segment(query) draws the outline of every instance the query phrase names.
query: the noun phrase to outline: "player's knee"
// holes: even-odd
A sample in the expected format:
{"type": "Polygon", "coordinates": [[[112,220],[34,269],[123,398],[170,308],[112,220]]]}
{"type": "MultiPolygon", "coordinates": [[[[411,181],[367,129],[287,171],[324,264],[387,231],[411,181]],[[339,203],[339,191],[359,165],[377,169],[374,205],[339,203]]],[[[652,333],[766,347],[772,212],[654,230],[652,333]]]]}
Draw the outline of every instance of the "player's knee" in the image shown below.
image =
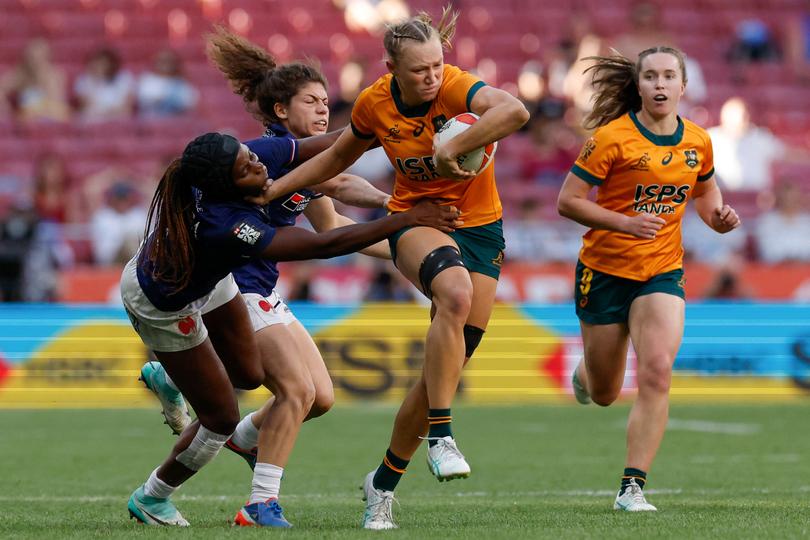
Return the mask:
{"type": "Polygon", "coordinates": [[[229,434],[234,432],[240,420],[239,411],[235,406],[231,411],[230,408],[218,410],[213,414],[198,414],[198,418],[202,427],[204,427],[213,432],[223,434],[229,434]]]}
{"type": "Polygon", "coordinates": [[[330,410],[333,406],[335,402],[334,393],[331,388],[328,392],[320,390],[316,391],[315,397],[310,409],[309,418],[315,418],[321,416],[330,410]]]}
{"type": "Polygon", "coordinates": [[[289,407],[295,416],[302,419],[308,415],[316,397],[316,390],[312,381],[304,377],[295,377],[297,378],[285,380],[274,392],[279,405],[289,407]]]}
{"type": "Polygon", "coordinates": [[[455,246],[441,246],[428,253],[423,260],[420,266],[419,273],[420,284],[425,295],[431,299],[433,298],[432,283],[435,277],[444,270],[457,266],[466,267],[459,251],[455,246]]]}
{"type": "Polygon", "coordinates": [[[265,378],[265,374],[263,368],[259,365],[254,366],[250,366],[240,369],[238,373],[229,374],[231,375],[232,382],[235,388],[245,390],[253,390],[263,385],[265,378]]]}
{"type": "Polygon", "coordinates": [[[617,400],[620,394],[620,389],[617,390],[613,389],[598,389],[591,392],[590,396],[592,401],[597,405],[604,407],[609,406],[617,400]]]}
{"type": "Polygon", "coordinates": [[[463,331],[465,346],[465,357],[470,359],[481,341],[485,331],[482,329],[465,323],[463,331]]]}
{"type": "Polygon", "coordinates": [[[671,388],[672,364],[672,359],[669,355],[661,354],[649,358],[645,358],[643,363],[638,370],[638,382],[639,392],[647,392],[661,394],[667,394],[671,388]]]}

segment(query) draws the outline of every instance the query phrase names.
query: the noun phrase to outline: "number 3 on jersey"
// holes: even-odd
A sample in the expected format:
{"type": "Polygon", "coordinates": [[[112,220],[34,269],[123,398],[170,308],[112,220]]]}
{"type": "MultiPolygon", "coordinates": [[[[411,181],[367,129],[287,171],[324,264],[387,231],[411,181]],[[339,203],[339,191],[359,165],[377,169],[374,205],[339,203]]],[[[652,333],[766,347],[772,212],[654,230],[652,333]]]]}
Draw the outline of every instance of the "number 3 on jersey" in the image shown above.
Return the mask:
{"type": "Polygon", "coordinates": [[[585,267],[582,271],[582,275],[580,281],[580,286],[579,284],[580,291],[583,296],[588,294],[590,290],[591,286],[591,282],[593,278],[593,271],[589,268],[585,267]]]}

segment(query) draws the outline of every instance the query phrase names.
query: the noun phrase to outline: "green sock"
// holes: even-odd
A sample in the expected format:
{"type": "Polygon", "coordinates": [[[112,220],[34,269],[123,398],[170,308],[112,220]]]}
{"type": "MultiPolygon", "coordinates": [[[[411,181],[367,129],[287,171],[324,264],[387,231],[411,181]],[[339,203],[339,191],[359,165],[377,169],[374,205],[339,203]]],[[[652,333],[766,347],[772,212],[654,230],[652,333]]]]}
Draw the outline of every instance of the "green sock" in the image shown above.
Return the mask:
{"type": "Polygon", "coordinates": [[[635,482],[639,487],[643,489],[646,483],[646,479],[647,473],[639,469],[631,468],[625,468],[621,483],[619,495],[623,495],[632,480],[635,480],[635,482]]]}
{"type": "Polygon", "coordinates": [[[375,489],[379,489],[387,491],[394,491],[403,474],[404,474],[410,461],[397,457],[389,448],[382,462],[375,473],[372,484],[375,489]]]}
{"type": "Polygon", "coordinates": [[[452,437],[451,421],[452,422],[451,408],[445,409],[429,409],[428,417],[429,427],[428,437],[430,446],[434,446],[437,442],[433,439],[447,437],[452,437]]]}

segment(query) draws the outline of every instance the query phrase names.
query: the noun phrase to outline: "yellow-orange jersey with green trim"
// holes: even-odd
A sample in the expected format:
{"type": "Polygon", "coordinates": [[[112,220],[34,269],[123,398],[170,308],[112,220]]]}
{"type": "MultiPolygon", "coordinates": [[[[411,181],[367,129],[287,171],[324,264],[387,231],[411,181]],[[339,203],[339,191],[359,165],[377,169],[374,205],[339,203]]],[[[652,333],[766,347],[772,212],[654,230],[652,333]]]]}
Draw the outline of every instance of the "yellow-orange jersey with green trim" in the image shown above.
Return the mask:
{"type": "Polygon", "coordinates": [[[683,251],[681,233],[681,224],[686,203],[697,183],[711,178],[714,173],[712,145],[708,132],[691,122],[678,117],[678,127],[672,135],[663,136],[654,134],[643,126],[634,113],[630,112],[599,128],[585,144],[571,171],[574,175],[597,187],[596,203],[605,208],[631,217],[641,213],[650,213],[663,218],[666,222],[654,239],[640,239],[629,234],[606,230],[591,229],[584,236],[579,258],[585,266],[609,274],[635,280],[645,281],[656,275],[682,267],[683,251]]]}
{"type": "Polygon", "coordinates": [[[422,198],[441,198],[457,207],[463,213],[464,227],[473,227],[491,223],[501,218],[502,206],[496,189],[493,163],[472,180],[461,182],[440,177],[433,162],[433,136],[449,118],[469,111],[474,96],[486,83],[457,67],[445,63],[441,86],[436,99],[411,108],[402,102],[400,90],[391,74],[384,75],[360,94],[352,110],[351,127],[355,136],[364,139],[378,138],[396,172],[396,180],[388,209],[397,212],[407,210],[422,198]]]}

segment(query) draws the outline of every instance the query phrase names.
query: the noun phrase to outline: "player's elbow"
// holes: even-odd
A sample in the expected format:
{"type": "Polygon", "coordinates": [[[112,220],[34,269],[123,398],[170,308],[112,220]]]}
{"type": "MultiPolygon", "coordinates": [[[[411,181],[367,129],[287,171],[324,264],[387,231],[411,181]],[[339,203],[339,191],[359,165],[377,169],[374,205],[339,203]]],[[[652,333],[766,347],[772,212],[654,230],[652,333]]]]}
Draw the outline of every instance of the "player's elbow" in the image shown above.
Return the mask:
{"type": "Polygon", "coordinates": [[[572,218],[572,211],[570,197],[569,197],[562,193],[559,194],[557,201],[557,210],[559,215],[566,218],[572,218]]]}
{"type": "Polygon", "coordinates": [[[530,114],[528,110],[524,104],[520,100],[515,99],[513,105],[514,112],[513,110],[512,116],[517,124],[517,130],[523,126],[528,122],[530,118],[530,114]]]}

